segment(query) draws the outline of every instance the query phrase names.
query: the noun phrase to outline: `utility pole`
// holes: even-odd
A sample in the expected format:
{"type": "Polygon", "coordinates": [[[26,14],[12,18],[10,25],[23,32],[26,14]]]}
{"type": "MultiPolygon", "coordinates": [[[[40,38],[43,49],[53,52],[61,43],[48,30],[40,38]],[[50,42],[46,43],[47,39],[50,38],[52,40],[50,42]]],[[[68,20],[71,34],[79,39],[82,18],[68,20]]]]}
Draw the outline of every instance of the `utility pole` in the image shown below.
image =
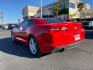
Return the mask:
{"type": "Polygon", "coordinates": [[[41,17],[42,19],[42,14],[43,16],[42,11],[42,0],[40,1],[41,7],[41,17]]]}
{"type": "Polygon", "coordinates": [[[19,25],[20,21],[21,23],[21,18],[19,18],[17,20],[19,25]]]}
{"type": "Polygon", "coordinates": [[[3,24],[3,12],[0,12],[1,23],[3,24]]]}

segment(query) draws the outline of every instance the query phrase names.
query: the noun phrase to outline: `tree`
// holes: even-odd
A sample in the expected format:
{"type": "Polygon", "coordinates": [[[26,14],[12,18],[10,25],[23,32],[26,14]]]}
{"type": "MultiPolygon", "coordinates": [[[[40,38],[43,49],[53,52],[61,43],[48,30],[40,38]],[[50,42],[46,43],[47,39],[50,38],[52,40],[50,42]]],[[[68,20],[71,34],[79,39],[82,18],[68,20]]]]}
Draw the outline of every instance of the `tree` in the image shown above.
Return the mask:
{"type": "Polygon", "coordinates": [[[84,14],[82,13],[81,12],[86,9],[86,7],[85,3],[81,2],[78,4],[78,8],[81,16],[81,14],[84,14]]]}
{"type": "Polygon", "coordinates": [[[55,3],[53,7],[54,11],[54,13],[56,16],[57,18],[61,9],[61,7],[59,3],[55,3]]]}

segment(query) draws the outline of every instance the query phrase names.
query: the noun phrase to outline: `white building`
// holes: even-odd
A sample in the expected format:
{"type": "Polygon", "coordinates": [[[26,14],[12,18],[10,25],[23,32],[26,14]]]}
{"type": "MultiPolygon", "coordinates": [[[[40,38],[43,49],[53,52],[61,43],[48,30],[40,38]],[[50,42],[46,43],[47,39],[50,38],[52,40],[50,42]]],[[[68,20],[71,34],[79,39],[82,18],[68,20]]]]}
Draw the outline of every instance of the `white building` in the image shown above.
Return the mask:
{"type": "MultiPolygon", "coordinates": [[[[65,19],[66,17],[67,19],[70,18],[68,19],[73,18],[80,18],[80,12],[79,12],[77,7],[80,1],[81,0],[58,0],[57,2],[59,3],[63,12],[61,12],[63,13],[58,16],[65,19]]],[[[39,11],[41,11],[39,7],[29,6],[28,6],[24,8],[23,11],[23,18],[29,18],[34,16],[35,17],[40,17],[41,12],[39,11]]],[[[46,16],[50,17],[49,16],[51,15],[52,16],[56,15],[54,14],[54,10],[53,7],[56,2],[49,4],[45,6],[44,5],[42,11],[43,11],[42,15],[43,13],[43,17],[46,16]]],[[[86,4],[86,8],[89,9],[90,9],[90,5],[86,4]]]]}
{"type": "MultiPolygon", "coordinates": [[[[58,2],[61,6],[61,10],[62,8],[64,12],[65,9],[68,11],[63,13],[58,17],[67,18],[80,18],[80,14],[78,10],[77,5],[80,1],[81,0],[58,0],[58,2]]],[[[54,13],[53,7],[55,3],[50,3],[52,4],[49,4],[43,7],[43,15],[54,15],[53,11],[54,13]]]]}
{"type": "Polygon", "coordinates": [[[26,6],[25,9],[24,7],[22,12],[24,13],[22,13],[23,17],[24,18],[28,18],[32,17],[36,15],[39,9],[39,7],[30,6],[26,6]]]}

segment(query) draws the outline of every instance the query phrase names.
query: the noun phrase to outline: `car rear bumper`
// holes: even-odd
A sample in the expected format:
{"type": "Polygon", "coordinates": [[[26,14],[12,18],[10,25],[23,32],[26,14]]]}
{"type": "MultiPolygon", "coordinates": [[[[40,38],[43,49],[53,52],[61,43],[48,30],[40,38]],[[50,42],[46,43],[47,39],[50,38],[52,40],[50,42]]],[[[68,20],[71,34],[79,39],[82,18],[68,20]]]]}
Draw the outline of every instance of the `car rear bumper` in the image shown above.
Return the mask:
{"type": "Polygon", "coordinates": [[[74,48],[80,46],[82,42],[83,44],[84,40],[71,44],[62,46],[58,46],[52,50],[52,53],[63,50],[66,50],[74,48]]]}
{"type": "Polygon", "coordinates": [[[57,50],[58,51],[63,49],[63,48],[67,49],[65,48],[74,48],[72,47],[78,44],[83,42],[81,41],[84,41],[85,37],[85,34],[84,29],[79,29],[81,30],[76,30],[72,32],[62,32],[64,33],[54,32],[53,34],[51,33],[49,38],[48,35],[44,37],[46,38],[42,38],[44,35],[40,38],[39,43],[40,48],[41,52],[46,53],[46,52],[50,52],[54,50],[54,51],[57,50]],[[78,38],[78,39],[77,40],[77,38],[78,38]]]}

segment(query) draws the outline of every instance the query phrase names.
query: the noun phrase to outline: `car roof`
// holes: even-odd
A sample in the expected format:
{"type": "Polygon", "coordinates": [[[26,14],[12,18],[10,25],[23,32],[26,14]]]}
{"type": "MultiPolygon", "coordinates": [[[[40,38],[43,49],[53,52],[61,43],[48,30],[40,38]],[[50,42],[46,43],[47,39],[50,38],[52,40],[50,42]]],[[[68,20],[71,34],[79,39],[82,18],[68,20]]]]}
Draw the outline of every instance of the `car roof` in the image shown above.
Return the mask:
{"type": "Polygon", "coordinates": [[[36,24],[41,24],[42,22],[42,24],[46,22],[42,19],[44,18],[30,18],[33,20],[39,23],[36,24]]]}

